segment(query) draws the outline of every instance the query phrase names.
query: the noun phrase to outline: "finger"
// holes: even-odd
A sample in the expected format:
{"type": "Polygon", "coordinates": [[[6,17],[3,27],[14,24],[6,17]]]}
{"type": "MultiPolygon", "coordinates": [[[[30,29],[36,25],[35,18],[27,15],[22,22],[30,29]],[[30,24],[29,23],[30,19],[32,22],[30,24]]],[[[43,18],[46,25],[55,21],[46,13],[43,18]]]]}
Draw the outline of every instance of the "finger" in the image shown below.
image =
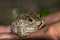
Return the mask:
{"type": "Polygon", "coordinates": [[[60,20],[60,12],[55,12],[53,13],[52,13],[44,17],[43,17],[47,25],[48,24],[49,24],[60,20]],[[53,19],[55,20],[52,20],[53,19]]]}
{"type": "Polygon", "coordinates": [[[40,31],[39,29],[39,31],[32,33],[27,37],[29,37],[33,38],[42,36],[43,34],[45,36],[43,31],[40,31]]]}
{"type": "Polygon", "coordinates": [[[11,31],[10,26],[4,26],[6,25],[2,26],[0,24],[0,33],[10,33],[11,32],[10,29],[11,31]]]}
{"type": "Polygon", "coordinates": [[[60,22],[59,22],[55,23],[55,24],[50,26],[50,28],[49,28],[47,33],[50,33],[48,34],[53,35],[60,39],[60,22]]]}
{"type": "Polygon", "coordinates": [[[0,39],[12,39],[19,38],[15,35],[9,34],[0,34],[0,39]]]}
{"type": "Polygon", "coordinates": [[[39,31],[32,33],[26,38],[28,39],[32,39],[30,38],[35,39],[47,40],[52,40],[53,38],[49,35],[45,33],[44,32],[39,30],[39,31]]]}

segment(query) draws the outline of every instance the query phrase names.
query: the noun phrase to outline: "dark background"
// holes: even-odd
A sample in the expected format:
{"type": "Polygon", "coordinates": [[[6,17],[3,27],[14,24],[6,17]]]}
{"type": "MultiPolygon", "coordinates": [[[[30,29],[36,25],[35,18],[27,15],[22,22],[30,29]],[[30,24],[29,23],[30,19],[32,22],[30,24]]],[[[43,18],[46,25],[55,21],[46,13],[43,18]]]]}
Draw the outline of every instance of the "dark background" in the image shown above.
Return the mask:
{"type": "Polygon", "coordinates": [[[0,0],[0,25],[4,24],[5,25],[10,24],[13,19],[14,14],[13,16],[12,10],[15,8],[17,8],[19,12],[20,13],[24,12],[30,9],[30,11],[40,11],[38,12],[42,14],[40,15],[45,15],[49,13],[59,11],[60,9],[60,0],[0,0]]]}

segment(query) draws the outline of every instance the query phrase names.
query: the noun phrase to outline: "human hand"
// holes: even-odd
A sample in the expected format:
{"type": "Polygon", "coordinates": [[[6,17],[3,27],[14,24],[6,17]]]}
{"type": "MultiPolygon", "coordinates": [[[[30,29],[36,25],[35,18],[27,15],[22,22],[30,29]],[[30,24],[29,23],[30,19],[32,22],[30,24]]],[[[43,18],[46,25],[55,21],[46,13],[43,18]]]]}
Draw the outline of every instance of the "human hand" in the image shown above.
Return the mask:
{"type": "MultiPolygon", "coordinates": [[[[41,39],[42,38],[42,39],[47,39],[48,36],[48,39],[54,39],[55,40],[56,39],[57,40],[59,38],[59,35],[60,35],[59,33],[60,33],[59,31],[60,29],[59,28],[60,28],[60,25],[59,25],[60,24],[60,22],[54,23],[55,22],[60,20],[60,15],[59,16],[60,12],[55,12],[56,13],[51,14],[44,17],[46,23],[46,26],[41,29],[41,30],[38,31],[33,33],[31,33],[31,35],[26,38],[27,39],[27,38],[40,38],[41,39]],[[53,22],[54,24],[52,24],[53,22]],[[59,26],[57,27],[57,26],[59,26]],[[54,19],[54,20],[53,20],[54,19]],[[50,24],[50,25],[49,25],[50,24]],[[59,34],[59,35],[58,35],[59,34]]],[[[8,38],[8,39],[12,39],[17,37],[18,38],[16,35],[10,34],[10,26],[0,26],[0,39],[8,38]]]]}

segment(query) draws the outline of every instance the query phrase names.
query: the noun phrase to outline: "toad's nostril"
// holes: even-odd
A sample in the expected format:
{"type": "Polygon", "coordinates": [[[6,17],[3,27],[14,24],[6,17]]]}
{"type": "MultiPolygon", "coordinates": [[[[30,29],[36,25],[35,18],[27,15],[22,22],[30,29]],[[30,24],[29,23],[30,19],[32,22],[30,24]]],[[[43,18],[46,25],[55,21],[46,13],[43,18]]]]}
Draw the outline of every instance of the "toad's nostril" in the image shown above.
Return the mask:
{"type": "Polygon", "coordinates": [[[29,19],[30,22],[32,22],[32,19],[29,19]]]}

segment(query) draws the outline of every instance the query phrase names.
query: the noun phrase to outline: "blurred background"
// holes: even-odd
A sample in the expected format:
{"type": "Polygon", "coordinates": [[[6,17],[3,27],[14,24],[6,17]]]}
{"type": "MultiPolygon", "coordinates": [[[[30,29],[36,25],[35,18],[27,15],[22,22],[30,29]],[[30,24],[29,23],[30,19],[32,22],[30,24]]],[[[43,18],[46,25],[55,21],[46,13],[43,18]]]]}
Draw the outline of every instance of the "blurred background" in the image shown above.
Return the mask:
{"type": "Polygon", "coordinates": [[[13,19],[14,19],[19,15],[21,14],[19,13],[22,13],[28,10],[30,11],[37,11],[42,15],[40,16],[44,16],[50,13],[55,12],[60,10],[60,0],[0,0],[0,25],[9,25],[13,19]],[[29,9],[30,9],[31,10],[29,10],[29,9]]]}

